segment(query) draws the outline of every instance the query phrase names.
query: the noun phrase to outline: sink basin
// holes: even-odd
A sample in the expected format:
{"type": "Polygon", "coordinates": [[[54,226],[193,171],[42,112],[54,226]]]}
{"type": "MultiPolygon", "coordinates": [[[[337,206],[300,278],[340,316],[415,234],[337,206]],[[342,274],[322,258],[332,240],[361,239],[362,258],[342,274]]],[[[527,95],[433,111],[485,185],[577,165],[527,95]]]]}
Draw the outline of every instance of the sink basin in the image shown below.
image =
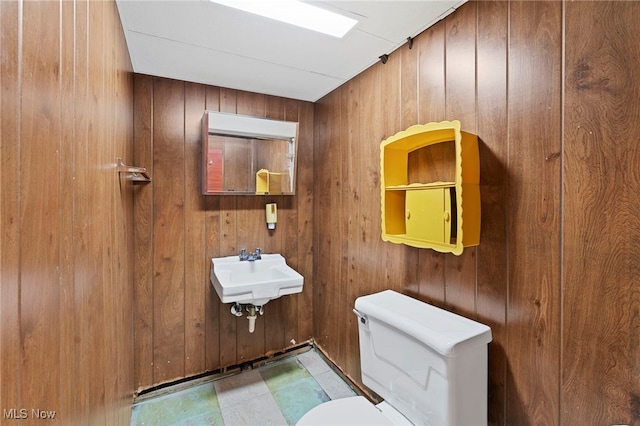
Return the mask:
{"type": "Polygon", "coordinates": [[[210,278],[213,286],[223,303],[231,303],[252,304],[258,306],[263,306],[270,300],[275,299],[281,296],[301,292],[303,285],[303,276],[287,265],[284,257],[279,254],[262,254],[262,259],[253,261],[240,261],[238,256],[232,256],[216,258],[212,258],[210,278]]]}

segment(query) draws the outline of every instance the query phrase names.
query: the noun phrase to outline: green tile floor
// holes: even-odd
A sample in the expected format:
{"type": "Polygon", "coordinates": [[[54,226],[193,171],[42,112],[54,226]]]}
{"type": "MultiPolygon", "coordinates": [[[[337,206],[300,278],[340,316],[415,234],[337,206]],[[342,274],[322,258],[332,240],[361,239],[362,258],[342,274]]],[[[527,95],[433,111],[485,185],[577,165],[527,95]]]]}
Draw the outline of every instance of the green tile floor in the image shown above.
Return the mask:
{"type": "Polygon", "coordinates": [[[326,401],[357,395],[355,391],[341,379],[315,350],[315,349],[276,361],[257,368],[222,378],[208,381],[199,381],[192,386],[186,388],[183,384],[174,392],[163,391],[161,395],[142,398],[134,404],[131,425],[223,425],[227,426],[276,425],[293,425],[310,409],[326,401]]]}

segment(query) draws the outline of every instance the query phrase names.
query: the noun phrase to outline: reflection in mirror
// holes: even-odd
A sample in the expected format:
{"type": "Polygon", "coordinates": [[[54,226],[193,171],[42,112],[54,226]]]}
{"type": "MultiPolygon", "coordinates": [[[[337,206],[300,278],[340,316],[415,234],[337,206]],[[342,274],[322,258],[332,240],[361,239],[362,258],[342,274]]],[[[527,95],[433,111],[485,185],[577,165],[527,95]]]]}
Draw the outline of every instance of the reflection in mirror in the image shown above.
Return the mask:
{"type": "Polygon", "coordinates": [[[205,112],[203,119],[203,194],[207,195],[276,194],[291,195],[295,194],[296,144],[297,123],[210,112],[205,112]]]}

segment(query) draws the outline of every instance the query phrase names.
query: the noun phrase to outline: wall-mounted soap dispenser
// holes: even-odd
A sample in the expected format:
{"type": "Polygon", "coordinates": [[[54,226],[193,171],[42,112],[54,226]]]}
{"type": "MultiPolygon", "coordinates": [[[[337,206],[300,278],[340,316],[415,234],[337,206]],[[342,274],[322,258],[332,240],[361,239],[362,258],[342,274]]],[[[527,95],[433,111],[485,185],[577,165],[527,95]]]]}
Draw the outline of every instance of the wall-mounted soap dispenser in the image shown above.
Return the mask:
{"type": "Polygon", "coordinates": [[[269,231],[275,229],[275,226],[277,222],[277,208],[276,203],[269,203],[267,204],[266,205],[266,220],[269,231]]]}

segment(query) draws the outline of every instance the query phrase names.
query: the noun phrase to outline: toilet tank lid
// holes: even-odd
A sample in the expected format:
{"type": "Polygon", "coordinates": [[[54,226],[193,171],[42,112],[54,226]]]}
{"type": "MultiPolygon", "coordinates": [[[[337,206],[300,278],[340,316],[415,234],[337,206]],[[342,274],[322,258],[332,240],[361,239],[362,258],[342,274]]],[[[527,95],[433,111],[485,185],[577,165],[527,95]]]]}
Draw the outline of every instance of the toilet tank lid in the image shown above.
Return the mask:
{"type": "Polygon", "coordinates": [[[358,312],[365,315],[370,319],[374,318],[395,328],[417,339],[438,352],[444,356],[453,357],[460,355],[470,349],[482,345],[488,344],[492,339],[491,330],[488,326],[391,290],[386,290],[381,292],[357,298],[355,302],[355,307],[358,312]]]}

